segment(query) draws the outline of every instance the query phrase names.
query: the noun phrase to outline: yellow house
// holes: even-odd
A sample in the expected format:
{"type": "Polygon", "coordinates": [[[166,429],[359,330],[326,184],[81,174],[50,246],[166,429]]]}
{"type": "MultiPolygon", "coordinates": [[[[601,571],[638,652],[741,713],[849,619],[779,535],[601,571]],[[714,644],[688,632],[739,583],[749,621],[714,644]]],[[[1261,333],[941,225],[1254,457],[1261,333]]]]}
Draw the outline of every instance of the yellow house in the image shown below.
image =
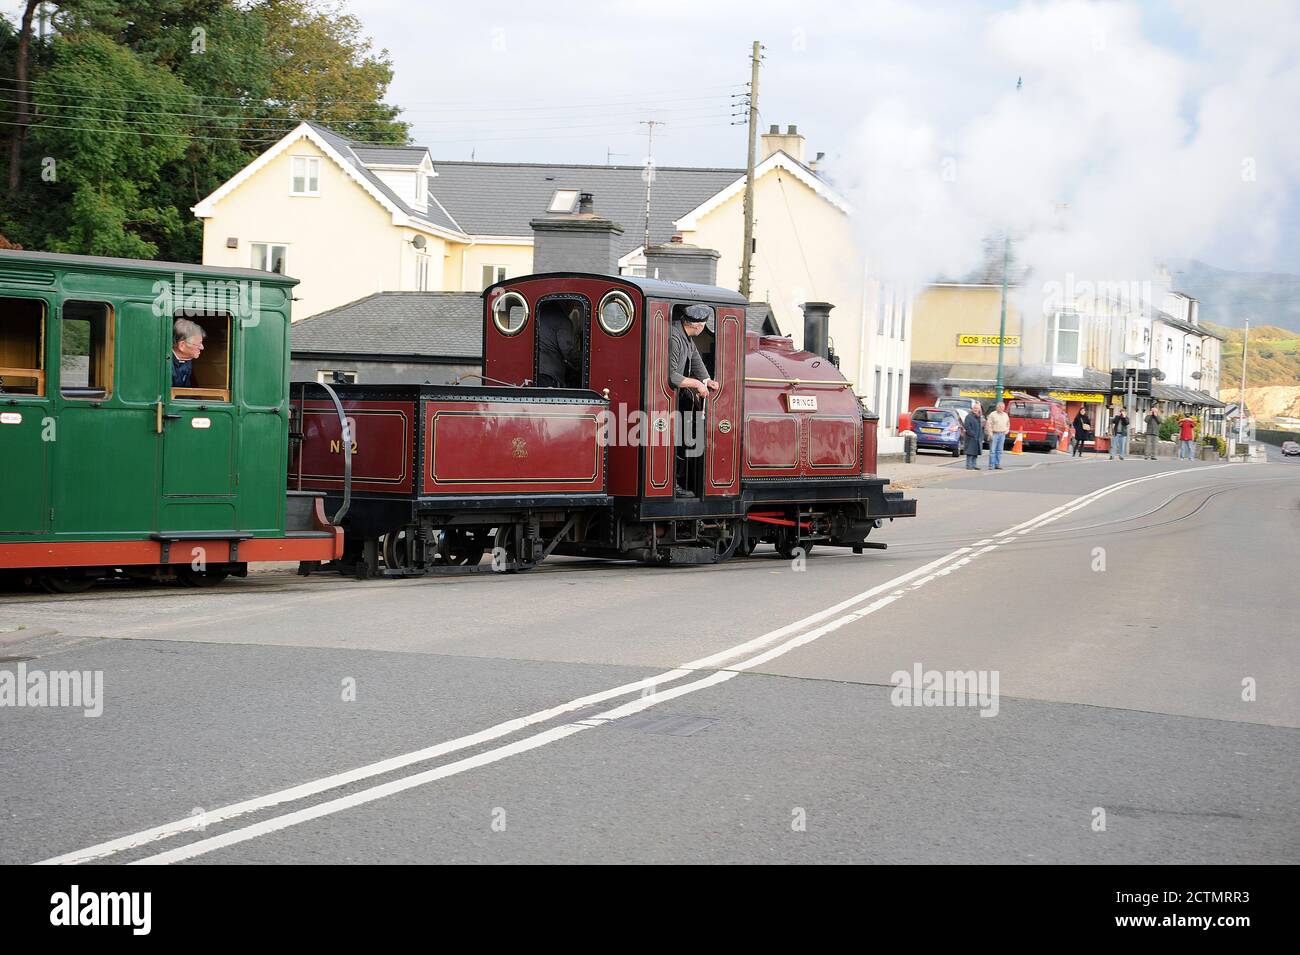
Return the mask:
{"type": "MultiPolygon", "coordinates": [[[[680,235],[685,243],[719,251],[717,284],[738,288],[743,227],[743,168],[654,167],[649,222],[645,215],[647,170],[641,166],[435,161],[424,146],[377,146],[357,142],[305,121],[193,208],[204,223],[204,264],[265,268],[297,277],[295,320],[333,310],[379,292],[477,292],[496,281],[533,272],[533,218],[573,212],[584,192],[593,196],[595,211],[621,225],[616,267],[625,273],[645,274],[645,232],[654,246],[680,235]]],[[[776,323],[802,345],[802,305],[806,300],[831,302],[830,337],[842,369],[869,407],[881,413],[881,451],[894,450],[896,414],[906,406],[910,357],[911,304],[905,290],[889,288],[874,279],[855,243],[850,206],[804,157],[804,139],[792,125],[783,131],[774,126],[764,135],[755,178],[755,247],[750,298],[770,305],[776,323]]]]}

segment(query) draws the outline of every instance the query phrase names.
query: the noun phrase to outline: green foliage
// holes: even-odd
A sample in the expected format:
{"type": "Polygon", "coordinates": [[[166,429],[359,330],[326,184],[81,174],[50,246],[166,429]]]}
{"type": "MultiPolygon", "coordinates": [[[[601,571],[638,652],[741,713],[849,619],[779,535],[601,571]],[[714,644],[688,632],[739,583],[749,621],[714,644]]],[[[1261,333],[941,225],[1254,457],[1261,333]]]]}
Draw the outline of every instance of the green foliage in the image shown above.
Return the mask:
{"type": "MultiPolygon", "coordinates": [[[[1160,425],[1159,435],[1161,441],[1177,440],[1180,432],[1180,423],[1183,416],[1179,414],[1171,414],[1164,417],[1160,425]]],[[[1201,423],[1198,419],[1194,419],[1194,438],[1200,438],[1201,423]]]]}
{"type": "MultiPolygon", "coordinates": [[[[1276,326],[1257,326],[1250,329],[1247,369],[1249,387],[1272,385],[1294,385],[1300,381],[1300,333],[1276,326]]],[[[1242,344],[1245,333],[1243,330],[1206,325],[1226,337],[1222,347],[1221,368],[1221,387],[1234,389],[1240,381],[1242,344]]]]}
{"type": "MultiPolygon", "coordinates": [[[[63,0],[57,4],[55,33],[43,43],[33,36],[30,66],[34,120],[23,144],[19,193],[0,197],[0,233],[30,249],[192,261],[201,258],[202,225],[189,210],[303,119],[316,120],[355,138],[384,143],[407,143],[408,127],[383,100],[393,73],[385,51],[373,52],[357,18],[318,0],[129,0],[63,0]]],[[[15,25],[0,17],[0,75],[13,77],[17,43],[15,25]]],[[[0,156],[7,157],[15,126],[0,126],[0,156]]],[[[13,104],[0,104],[0,119],[13,123],[13,104]]]]}

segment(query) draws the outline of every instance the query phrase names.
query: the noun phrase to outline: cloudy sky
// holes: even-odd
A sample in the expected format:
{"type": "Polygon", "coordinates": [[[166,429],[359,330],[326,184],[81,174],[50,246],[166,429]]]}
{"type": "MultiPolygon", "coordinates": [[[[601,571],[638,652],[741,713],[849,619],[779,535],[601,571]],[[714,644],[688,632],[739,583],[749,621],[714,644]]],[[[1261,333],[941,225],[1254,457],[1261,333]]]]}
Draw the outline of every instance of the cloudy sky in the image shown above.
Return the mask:
{"type": "Polygon", "coordinates": [[[389,50],[397,70],[391,100],[405,107],[416,138],[438,157],[512,161],[639,162],[646,156],[646,119],[657,119],[654,154],[660,164],[743,166],[746,128],[733,124],[749,75],[749,45],[756,38],[765,46],[759,93],[761,126],[797,124],[855,208],[865,240],[879,257],[916,272],[962,268],[989,229],[1009,226],[1038,265],[1055,258],[1099,276],[1129,278],[1155,260],[1198,257],[1229,269],[1300,272],[1297,224],[1300,220],[1300,5],[1292,0],[1129,2],[1002,2],[875,0],[864,2],[681,0],[646,2],[420,4],[383,0],[348,0],[378,45],[389,50]]]}
{"type": "Polygon", "coordinates": [[[1010,228],[1035,264],[1122,279],[1144,277],[1152,262],[1196,257],[1230,270],[1300,272],[1300,3],[1295,0],[1113,0],[999,0],[653,0],[410,2],[406,0],[342,0],[396,67],[390,101],[403,107],[416,139],[438,159],[641,163],[647,152],[645,120],[656,120],[654,155],[661,165],[743,166],[747,133],[734,114],[742,112],[753,39],[765,44],[759,96],[761,126],[798,124],[810,156],[825,151],[827,173],[851,202],[863,241],[877,258],[901,272],[932,274],[967,267],[990,229],[1010,228]]]}

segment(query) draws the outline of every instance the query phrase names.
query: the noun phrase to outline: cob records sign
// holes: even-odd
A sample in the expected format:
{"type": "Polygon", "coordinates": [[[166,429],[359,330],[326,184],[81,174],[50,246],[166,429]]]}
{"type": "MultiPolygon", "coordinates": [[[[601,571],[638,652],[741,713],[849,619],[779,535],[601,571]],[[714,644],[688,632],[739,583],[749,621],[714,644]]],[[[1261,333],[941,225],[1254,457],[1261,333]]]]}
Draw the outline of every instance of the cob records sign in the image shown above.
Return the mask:
{"type": "Polygon", "coordinates": [[[956,343],[960,346],[988,346],[997,347],[1000,343],[1007,347],[1019,347],[1021,343],[1021,336],[1015,335],[1002,337],[994,335],[964,334],[959,332],[956,343]]]}

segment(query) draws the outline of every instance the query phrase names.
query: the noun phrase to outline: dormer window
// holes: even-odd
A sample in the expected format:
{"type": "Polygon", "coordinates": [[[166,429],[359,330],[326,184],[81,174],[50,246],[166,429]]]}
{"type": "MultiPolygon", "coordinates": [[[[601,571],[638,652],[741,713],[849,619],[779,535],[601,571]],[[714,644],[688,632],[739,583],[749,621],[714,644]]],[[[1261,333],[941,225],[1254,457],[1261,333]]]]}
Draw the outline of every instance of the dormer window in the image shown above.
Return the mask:
{"type": "Polygon", "coordinates": [[[296,156],[291,158],[291,195],[300,196],[319,196],[320,158],[296,156]]]}
{"type": "Polygon", "coordinates": [[[420,206],[425,205],[427,201],[426,176],[423,171],[418,171],[416,176],[415,193],[415,205],[420,206]]]}
{"type": "Polygon", "coordinates": [[[571,213],[576,206],[579,194],[579,190],[562,190],[555,190],[547,211],[551,213],[571,213]]]}

